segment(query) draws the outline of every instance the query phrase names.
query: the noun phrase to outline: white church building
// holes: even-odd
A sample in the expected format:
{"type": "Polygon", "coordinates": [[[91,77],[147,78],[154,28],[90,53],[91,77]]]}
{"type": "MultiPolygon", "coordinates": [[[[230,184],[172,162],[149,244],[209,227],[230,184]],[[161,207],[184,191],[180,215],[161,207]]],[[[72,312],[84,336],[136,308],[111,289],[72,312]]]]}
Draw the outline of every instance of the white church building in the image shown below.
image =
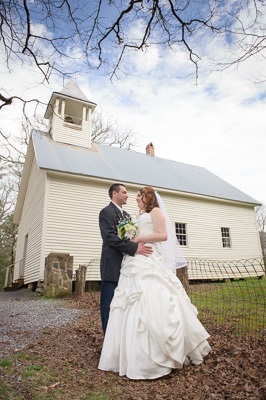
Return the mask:
{"type": "Polygon", "coordinates": [[[102,242],[98,222],[98,216],[101,209],[109,203],[108,189],[113,182],[125,183],[129,194],[128,203],[124,208],[133,216],[138,213],[135,199],[138,188],[148,185],[156,189],[163,198],[171,221],[179,239],[185,257],[189,258],[228,261],[253,259],[262,257],[261,247],[254,209],[260,203],[210,172],[204,168],[156,157],[152,144],[148,145],[146,154],[98,144],[91,143],[91,115],[97,105],[88,100],[77,85],[71,81],[61,91],[53,93],[45,114],[50,124],[49,132],[33,131],[30,139],[13,221],[19,224],[15,266],[13,277],[14,283],[21,278],[25,284],[38,282],[44,279],[45,258],[51,253],[66,253],[73,257],[73,269],[76,270],[80,264],[89,264],[86,280],[100,281],[100,271],[99,266],[102,242]]]}

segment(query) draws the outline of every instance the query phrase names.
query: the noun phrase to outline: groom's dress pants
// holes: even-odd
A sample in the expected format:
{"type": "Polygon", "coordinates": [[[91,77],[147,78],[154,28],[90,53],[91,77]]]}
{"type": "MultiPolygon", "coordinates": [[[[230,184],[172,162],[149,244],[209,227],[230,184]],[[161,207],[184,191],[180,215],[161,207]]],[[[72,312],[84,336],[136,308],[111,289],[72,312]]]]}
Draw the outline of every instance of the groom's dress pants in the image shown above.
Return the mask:
{"type": "Polygon", "coordinates": [[[100,308],[103,331],[105,335],[109,316],[110,306],[110,305],[114,295],[114,291],[117,286],[118,282],[102,281],[101,284],[101,289],[100,308]]]}

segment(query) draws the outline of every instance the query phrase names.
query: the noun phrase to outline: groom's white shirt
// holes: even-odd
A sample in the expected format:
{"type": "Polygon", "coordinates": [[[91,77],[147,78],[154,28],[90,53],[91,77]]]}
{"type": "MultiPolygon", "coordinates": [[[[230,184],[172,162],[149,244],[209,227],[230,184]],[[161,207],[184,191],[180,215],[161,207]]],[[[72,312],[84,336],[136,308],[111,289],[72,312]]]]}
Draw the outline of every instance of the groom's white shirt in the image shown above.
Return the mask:
{"type": "Polygon", "coordinates": [[[123,208],[119,206],[111,200],[111,201],[119,210],[123,217],[123,212],[124,212],[123,208]]]}

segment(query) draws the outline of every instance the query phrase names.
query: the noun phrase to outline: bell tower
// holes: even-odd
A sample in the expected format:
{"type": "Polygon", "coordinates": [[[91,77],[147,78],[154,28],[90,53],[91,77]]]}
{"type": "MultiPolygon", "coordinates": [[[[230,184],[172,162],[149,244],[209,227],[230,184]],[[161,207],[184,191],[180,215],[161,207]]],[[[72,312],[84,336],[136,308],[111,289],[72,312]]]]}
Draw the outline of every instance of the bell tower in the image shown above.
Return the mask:
{"type": "Polygon", "coordinates": [[[69,81],[60,92],[53,92],[45,113],[45,118],[49,120],[50,124],[49,131],[53,140],[64,143],[89,148],[91,148],[91,115],[97,105],[89,101],[74,81],[69,81]]]}

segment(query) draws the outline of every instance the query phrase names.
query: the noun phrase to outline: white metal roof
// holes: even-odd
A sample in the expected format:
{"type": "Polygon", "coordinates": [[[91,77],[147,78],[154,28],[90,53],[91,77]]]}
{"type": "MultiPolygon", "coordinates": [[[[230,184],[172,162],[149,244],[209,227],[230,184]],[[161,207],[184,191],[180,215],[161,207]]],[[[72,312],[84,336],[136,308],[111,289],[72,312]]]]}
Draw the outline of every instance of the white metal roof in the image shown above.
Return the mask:
{"type": "Polygon", "coordinates": [[[204,168],[157,157],[104,145],[95,144],[92,149],[88,149],[67,144],[56,142],[44,133],[35,131],[32,135],[33,143],[39,168],[87,176],[109,179],[113,181],[133,183],[167,189],[213,197],[231,200],[258,205],[261,204],[251,197],[204,168]]]}
{"type": "Polygon", "coordinates": [[[88,102],[90,102],[83,92],[81,90],[77,84],[72,80],[68,82],[59,93],[66,96],[71,97],[88,102]]]}
{"type": "Polygon", "coordinates": [[[47,119],[49,119],[52,112],[52,107],[57,97],[63,98],[66,102],[71,102],[71,100],[73,104],[73,99],[78,100],[76,101],[81,102],[91,107],[92,111],[96,108],[96,104],[88,100],[84,93],[81,90],[77,84],[73,81],[69,81],[63,88],[60,92],[53,92],[50,100],[47,107],[44,117],[47,119]]]}

